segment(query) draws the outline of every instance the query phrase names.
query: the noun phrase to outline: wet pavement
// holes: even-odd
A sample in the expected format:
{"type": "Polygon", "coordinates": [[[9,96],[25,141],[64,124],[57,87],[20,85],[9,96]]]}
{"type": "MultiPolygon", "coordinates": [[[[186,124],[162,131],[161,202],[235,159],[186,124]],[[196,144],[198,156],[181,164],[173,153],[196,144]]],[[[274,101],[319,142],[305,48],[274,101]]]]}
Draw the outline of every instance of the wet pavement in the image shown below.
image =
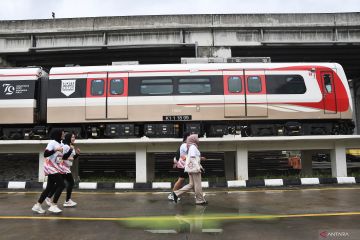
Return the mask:
{"type": "MultiPolygon", "coordinates": [[[[206,191],[206,198],[210,204],[206,206],[195,206],[193,195],[184,195],[180,202],[176,204],[167,200],[168,192],[75,192],[72,199],[79,204],[76,208],[62,208],[63,212],[57,215],[48,213],[41,215],[32,213],[31,208],[39,196],[40,192],[16,192],[0,191],[0,239],[108,239],[236,239],[360,239],[360,186],[343,186],[341,187],[326,187],[270,190],[266,189],[252,189],[232,191],[224,190],[206,191]]],[[[64,203],[64,192],[59,202],[64,203]]]]}

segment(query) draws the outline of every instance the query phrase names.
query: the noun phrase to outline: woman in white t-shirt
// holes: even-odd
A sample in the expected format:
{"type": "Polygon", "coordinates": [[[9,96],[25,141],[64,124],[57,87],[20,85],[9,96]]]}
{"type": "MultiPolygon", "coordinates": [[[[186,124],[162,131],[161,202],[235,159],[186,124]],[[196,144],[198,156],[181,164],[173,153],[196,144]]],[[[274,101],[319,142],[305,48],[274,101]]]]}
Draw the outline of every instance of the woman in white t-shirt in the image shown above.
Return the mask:
{"type": "MultiPolygon", "coordinates": [[[[188,173],[184,172],[186,156],[187,156],[187,146],[186,142],[187,138],[190,134],[191,133],[185,132],[183,138],[183,142],[178,150],[177,155],[174,159],[174,168],[178,170],[178,178],[174,185],[173,190],[171,191],[175,191],[181,188],[186,180],[184,179],[188,177],[188,173]]],[[[169,201],[170,200],[173,200],[173,196],[171,192],[168,196],[169,201]]]]}
{"type": "MultiPolygon", "coordinates": [[[[178,199],[182,194],[191,190],[194,190],[196,203],[198,205],[205,205],[208,203],[205,199],[203,195],[201,183],[201,171],[194,173],[188,173],[189,175],[189,184],[186,185],[182,188],[176,191],[172,192],[173,198],[176,203],[178,199]]],[[[199,142],[198,135],[196,134],[191,134],[187,139],[187,143],[188,151],[187,153],[189,158],[196,158],[201,160],[205,160],[205,158],[201,157],[201,153],[198,149],[199,142]]]]}
{"type": "Polygon", "coordinates": [[[48,144],[45,150],[44,155],[45,159],[44,166],[44,171],[48,178],[46,189],[42,192],[39,198],[37,203],[33,206],[32,211],[43,214],[46,211],[42,209],[41,205],[44,201],[51,189],[55,186],[55,193],[53,202],[48,210],[54,213],[60,213],[62,210],[57,207],[57,202],[65,186],[63,179],[61,175],[63,172],[59,165],[60,161],[62,160],[63,154],[63,148],[61,142],[64,136],[64,131],[59,129],[55,129],[51,135],[52,140],[48,144]]]}
{"type": "MultiPolygon", "coordinates": [[[[74,184],[74,179],[70,169],[72,165],[74,160],[78,158],[80,153],[80,149],[78,148],[75,149],[74,143],[76,138],[74,133],[67,133],[64,138],[62,142],[63,146],[63,155],[62,160],[59,165],[63,173],[62,176],[64,180],[67,184],[66,185],[66,197],[65,201],[63,205],[65,207],[73,207],[77,205],[77,203],[72,200],[71,197],[72,192],[74,184]]],[[[51,198],[54,194],[56,190],[56,186],[54,186],[54,187],[45,200],[48,205],[50,206],[52,202],[51,198]]]]}

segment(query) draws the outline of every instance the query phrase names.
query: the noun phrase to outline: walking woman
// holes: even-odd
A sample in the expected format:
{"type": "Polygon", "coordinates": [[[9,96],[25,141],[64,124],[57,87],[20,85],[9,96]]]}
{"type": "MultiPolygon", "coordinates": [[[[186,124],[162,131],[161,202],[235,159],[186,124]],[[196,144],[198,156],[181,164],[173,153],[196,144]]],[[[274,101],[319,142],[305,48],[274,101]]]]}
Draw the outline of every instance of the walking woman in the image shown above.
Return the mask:
{"type": "MultiPolygon", "coordinates": [[[[193,189],[195,193],[195,198],[196,202],[195,203],[199,205],[204,205],[208,204],[203,195],[201,183],[201,171],[194,173],[188,173],[189,175],[189,184],[186,185],[182,188],[176,191],[172,192],[173,197],[175,202],[177,202],[178,198],[184,193],[189,191],[193,189]]],[[[188,157],[201,160],[205,160],[205,158],[201,157],[201,153],[198,149],[199,143],[198,135],[196,134],[191,134],[187,139],[188,157]]]]}
{"type": "MultiPolygon", "coordinates": [[[[186,142],[187,138],[190,134],[189,132],[185,132],[183,138],[183,142],[180,147],[177,154],[176,158],[177,158],[175,163],[174,161],[174,169],[175,167],[178,171],[178,179],[175,183],[172,191],[175,191],[181,188],[186,180],[184,179],[188,177],[188,175],[185,171],[184,173],[186,154],[187,156],[187,146],[186,142]]],[[[173,197],[172,193],[171,192],[168,196],[169,201],[170,200],[174,200],[173,197]]]]}
{"type": "Polygon", "coordinates": [[[44,171],[48,178],[46,189],[42,192],[37,202],[32,208],[32,211],[42,214],[46,212],[41,206],[47,196],[53,187],[56,186],[54,198],[53,202],[48,210],[54,213],[60,213],[62,210],[58,208],[57,203],[60,196],[65,186],[63,179],[61,175],[63,173],[60,168],[58,164],[61,160],[63,156],[63,148],[61,144],[61,140],[63,139],[64,135],[64,131],[59,129],[55,129],[51,135],[51,140],[48,144],[45,150],[44,155],[45,159],[44,166],[44,171]]]}
{"type": "MultiPolygon", "coordinates": [[[[64,154],[61,163],[59,164],[61,169],[63,173],[62,176],[66,183],[66,199],[63,205],[65,207],[73,207],[77,205],[78,204],[71,199],[71,195],[73,190],[74,183],[74,179],[72,174],[70,168],[73,164],[73,161],[77,159],[79,157],[80,153],[80,149],[78,148],[75,149],[74,143],[76,138],[74,133],[67,133],[65,136],[63,142],[62,140],[64,150],[64,154]]],[[[56,190],[56,186],[54,186],[54,187],[45,200],[48,205],[51,206],[52,202],[51,198],[54,194],[56,190]]]]}

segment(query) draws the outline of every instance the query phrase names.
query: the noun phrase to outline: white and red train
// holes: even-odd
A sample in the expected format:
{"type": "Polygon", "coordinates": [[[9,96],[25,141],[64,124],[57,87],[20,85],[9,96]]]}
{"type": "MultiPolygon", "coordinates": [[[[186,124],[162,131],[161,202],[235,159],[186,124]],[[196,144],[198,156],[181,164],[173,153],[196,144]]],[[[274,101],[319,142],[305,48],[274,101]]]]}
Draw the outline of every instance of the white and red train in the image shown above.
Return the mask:
{"type": "Polygon", "coordinates": [[[180,137],[184,131],[195,132],[209,136],[220,136],[228,134],[241,134],[247,136],[286,135],[352,134],[354,126],[352,120],[352,102],[348,84],[343,68],[337,63],[214,63],[208,64],[131,65],[75,67],[53,67],[48,75],[40,68],[24,68],[0,69],[0,129],[2,139],[45,138],[52,128],[62,128],[77,131],[82,138],[101,137],[119,138],[124,137],[180,137]]]}

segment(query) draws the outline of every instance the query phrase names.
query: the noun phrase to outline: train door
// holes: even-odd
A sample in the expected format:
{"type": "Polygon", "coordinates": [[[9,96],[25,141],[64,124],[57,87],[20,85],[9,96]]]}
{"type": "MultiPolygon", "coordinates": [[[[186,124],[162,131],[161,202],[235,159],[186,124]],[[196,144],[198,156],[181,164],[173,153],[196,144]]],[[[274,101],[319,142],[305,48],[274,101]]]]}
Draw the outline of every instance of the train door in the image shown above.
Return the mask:
{"type": "Polygon", "coordinates": [[[321,71],[320,73],[322,85],[323,100],[324,106],[324,113],[327,114],[336,114],[337,112],[337,105],[336,100],[335,87],[333,77],[333,73],[330,71],[321,71]]]}
{"type": "Polygon", "coordinates": [[[88,74],[86,92],[86,98],[85,102],[86,108],[85,114],[87,120],[100,119],[106,119],[106,106],[107,90],[106,92],[107,84],[107,72],[101,73],[88,74]]]}
{"type": "Polygon", "coordinates": [[[244,81],[246,92],[245,90],[246,113],[246,117],[264,117],[268,116],[268,109],[265,78],[265,74],[264,70],[244,70],[244,81]]]}
{"type": "Polygon", "coordinates": [[[245,94],[244,81],[243,70],[236,71],[223,71],[224,96],[224,114],[225,118],[236,117],[242,117],[246,116],[245,101],[245,97],[244,92],[245,94]]]}
{"type": "Polygon", "coordinates": [[[128,72],[118,72],[116,73],[108,73],[108,84],[107,91],[108,89],[107,102],[107,119],[127,119],[128,117],[128,72]]]}
{"type": "Polygon", "coordinates": [[[87,81],[86,99],[85,103],[86,107],[86,120],[107,119],[127,119],[127,99],[128,73],[97,73],[95,74],[89,74],[87,81]]]}

